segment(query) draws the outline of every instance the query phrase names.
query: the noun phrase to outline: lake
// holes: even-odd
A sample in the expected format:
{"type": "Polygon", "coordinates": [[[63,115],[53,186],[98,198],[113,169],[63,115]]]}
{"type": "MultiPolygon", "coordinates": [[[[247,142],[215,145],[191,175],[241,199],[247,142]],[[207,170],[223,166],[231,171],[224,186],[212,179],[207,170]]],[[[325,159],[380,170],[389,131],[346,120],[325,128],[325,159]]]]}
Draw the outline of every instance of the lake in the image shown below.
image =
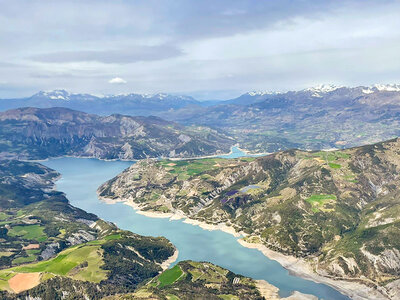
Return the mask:
{"type": "MultiPolygon", "coordinates": [[[[308,294],[314,295],[322,299],[337,300],[348,298],[329,286],[293,276],[277,262],[269,259],[257,250],[245,248],[238,243],[236,237],[220,231],[210,231],[204,230],[199,227],[184,223],[180,220],[169,221],[169,219],[151,218],[138,214],[130,207],[121,203],[113,204],[107,204],[98,200],[96,192],[98,186],[115,176],[135,162],[115,161],[102,161],[94,159],[76,158],[61,158],[45,161],[43,164],[56,170],[63,175],[57,183],[57,189],[65,193],[71,204],[88,212],[97,214],[100,218],[115,223],[122,229],[128,230],[142,235],[163,236],[169,239],[179,250],[178,261],[185,260],[208,261],[240,274],[257,279],[263,279],[280,288],[280,296],[288,296],[295,290],[308,294]]],[[[229,157],[245,156],[239,149],[234,149],[235,156],[230,153],[229,157]]]]}

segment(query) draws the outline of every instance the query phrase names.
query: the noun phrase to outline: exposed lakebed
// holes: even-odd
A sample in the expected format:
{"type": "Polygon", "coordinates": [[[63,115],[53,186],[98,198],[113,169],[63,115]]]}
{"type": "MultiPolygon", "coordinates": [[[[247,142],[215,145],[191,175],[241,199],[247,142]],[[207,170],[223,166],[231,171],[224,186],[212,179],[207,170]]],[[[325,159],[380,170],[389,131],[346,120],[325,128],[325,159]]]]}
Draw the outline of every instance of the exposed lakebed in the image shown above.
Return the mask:
{"type": "MultiPolygon", "coordinates": [[[[122,203],[108,204],[98,201],[96,190],[101,184],[115,176],[134,162],[119,161],[102,161],[94,159],[72,158],[50,159],[43,163],[61,173],[62,177],[57,183],[57,189],[65,192],[72,205],[76,206],[97,215],[105,220],[116,223],[119,227],[142,235],[165,236],[179,249],[179,256],[177,261],[186,260],[207,261],[217,264],[234,272],[257,279],[263,279],[280,288],[280,296],[287,296],[296,290],[307,294],[311,294],[323,299],[349,299],[327,285],[300,278],[292,275],[277,262],[266,257],[258,250],[245,248],[238,243],[236,237],[221,231],[210,231],[185,223],[181,220],[171,220],[163,218],[150,218],[137,213],[130,207],[122,203]]],[[[233,157],[244,156],[240,149],[234,148],[231,154],[225,157],[233,157]]]]}

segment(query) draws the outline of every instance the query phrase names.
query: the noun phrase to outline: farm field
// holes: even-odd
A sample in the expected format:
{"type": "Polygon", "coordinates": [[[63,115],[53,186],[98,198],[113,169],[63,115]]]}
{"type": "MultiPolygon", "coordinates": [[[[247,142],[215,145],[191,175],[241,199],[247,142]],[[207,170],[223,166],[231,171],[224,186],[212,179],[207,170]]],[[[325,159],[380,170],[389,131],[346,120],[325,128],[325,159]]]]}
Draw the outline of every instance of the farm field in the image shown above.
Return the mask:
{"type": "Polygon", "coordinates": [[[326,207],[328,204],[333,205],[334,205],[337,199],[338,198],[334,195],[326,195],[323,194],[319,195],[313,195],[307,199],[306,198],[306,202],[310,203],[312,206],[312,210],[313,212],[317,212],[321,210],[325,211],[329,211],[331,209],[326,207]]]}
{"type": "Polygon", "coordinates": [[[178,265],[177,265],[173,267],[173,268],[166,271],[161,274],[158,278],[159,284],[159,285],[157,286],[162,287],[173,284],[176,281],[181,277],[183,273],[181,269],[178,265]]]}
{"type": "MultiPolygon", "coordinates": [[[[232,164],[232,160],[224,159],[226,158],[206,158],[202,159],[180,160],[163,160],[157,163],[157,165],[164,167],[167,171],[174,175],[178,175],[178,179],[183,180],[200,174],[206,172],[217,170],[222,167],[226,167],[232,164]]],[[[238,161],[249,162],[254,160],[256,158],[250,157],[244,157],[236,160],[238,161]]]]}
{"type": "Polygon", "coordinates": [[[23,239],[31,240],[35,240],[39,242],[44,242],[47,238],[46,234],[43,232],[44,228],[43,226],[37,225],[24,225],[22,226],[15,226],[10,229],[12,230],[9,230],[8,235],[12,237],[18,236],[22,238],[23,239]]]}
{"type": "MultiPolygon", "coordinates": [[[[60,253],[54,258],[47,261],[24,265],[8,269],[0,270],[0,287],[7,287],[7,284],[3,281],[8,281],[10,287],[13,278],[22,274],[37,274],[38,276],[45,273],[53,275],[67,276],[74,279],[93,282],[97,283],[107,278],[107,271],[100,268],[103,264],[103,252],[100,245],[79,245],[65,250],[60,253]]],[[[48,276],[43,278],[45,279],[53,276],[48,276]]]]}
{"type": "Polygon", "coordinates": [[[18,293],[23,291],[34,287],[40,283],[40,279],[41,275],[40,273],[19,273],[13,277],[8,281],[9,285],[10,288],[13,292],[18,293]]]}

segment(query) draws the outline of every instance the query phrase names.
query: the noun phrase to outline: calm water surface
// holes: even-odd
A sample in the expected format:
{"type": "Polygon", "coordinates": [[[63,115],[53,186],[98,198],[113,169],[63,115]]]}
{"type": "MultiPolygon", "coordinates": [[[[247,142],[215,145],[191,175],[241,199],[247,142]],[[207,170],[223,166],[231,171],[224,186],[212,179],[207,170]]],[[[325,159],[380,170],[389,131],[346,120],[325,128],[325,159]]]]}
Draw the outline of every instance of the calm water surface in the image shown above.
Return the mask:
{"type": "MultiPolygon", "coordinates": [[[[106,204],[98,200],[96,193],[98,186],[115,176],[134,162],[110,161],[102,161],[94,159],[69,158],[47,160],[44,164],[56,170],[62,174],[62,178],[57,183],[57,189],[65,192],[72,205],[96,214],[101,218],[115,223],[121,228],[143,235],[163,236],[169,239],[179,250],[178,261],[185,260],[208,261],[226,268],[234,272],[257,279],[263,279],[280,288],[280,296],[288,296],[295,290],[317,296],[322,299],[338,300],[343,299],[349,299],[327,285],[320,284],[291,275],[277,262],[266,258],[259,250],[245,248],[239,244],[234,236],[220,231],[210,231],[204,230],[199,227],[184,223],[180,220],[171,221],[166,219],[149,218],[136,213],[132,208],[121,203],[113,204],[106,204]]],[[[236,148],[229,157],[245,156],[240,150],[236,148]]]]}

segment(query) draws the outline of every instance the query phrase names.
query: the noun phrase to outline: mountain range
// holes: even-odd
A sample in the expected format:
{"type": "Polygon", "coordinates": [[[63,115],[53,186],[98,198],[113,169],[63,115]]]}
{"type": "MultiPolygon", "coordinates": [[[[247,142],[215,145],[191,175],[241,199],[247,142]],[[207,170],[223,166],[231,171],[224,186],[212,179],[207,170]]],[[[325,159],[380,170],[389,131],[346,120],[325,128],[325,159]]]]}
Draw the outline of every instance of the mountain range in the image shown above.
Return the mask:
{"type": "Polygon", "coordinates": [[[212,129],[203,126],[189,127],[155,117],[133,117],[114,114],[106,117],[80,112],[64,108],[51,108],[47,109],[29,108],[21,108],[0,113],[0,156],[4,158],[35,159],[41,159],[68,155],[106,159],[123,159],[128,160],[152,157],[178,157],[201,156],[229,152],[230,147],[234,144],[233,139],[212,129]]]}
{"type": "Polygon", "coordinates": [[[62,90],[38,93],[28,98],[0,100],[0,110],[26,106],[43,108],[56,107],[64,107],[100,115],[119,114],[135,116],[148,116],[153,115],[185,125],[198,125],[210,127],[231,136],[241,147],[253,152],[272,152],[290,148],[311,149],[325,149],[349,147],[386,140],[400,135],[399,127],[400,115],[400,85],[382,85],[351,87],[344,87],[325,85],[296,91],[280,92],[249,92],[234,99],[223,101],[200,101],[188,96],[177,96],[165,94],[146,95],[134,94],[107,96],[97,96],[86,94],[72,94],[62,90]]]}
{"type": "Polygon", "coordinates": [[[223,130],[235,138],[242,148],[255,152],[272,152],[290,148],[311,149],[325,149],[349,147],[372,143],[399,136],[400,106],[400,86],[395,85],[387,86],[361,87],[354,88],[325,86],[297,91],[281,93],[249,93],[227,103],[206,107],[199,107],[195,110],[189,107],[182,108],[161,116],[185,124],[202,124],[223,130]]]}
{"type": "Polygon", "coordinates": [[[0,100],[0,110],[5,110],[23,107],[35,107],[40,108],[63,107],[95,114],[104,115],[108,115],[111,113],[116,113],[128,115],[140,115],[144,116],[155,115],[160,112],[164,112],[173,109],[177,109],[193,105],[201,106],[207,104],[207,102],[200,102],[189,96],[178,96],[160,93],[151,95],[147,94],[126,94],[102,96],[87,94],[70,93],[64,90],[55,90],[51,91],[41,91],[29,97],[14,99],[4,99],[0,100]]]}

